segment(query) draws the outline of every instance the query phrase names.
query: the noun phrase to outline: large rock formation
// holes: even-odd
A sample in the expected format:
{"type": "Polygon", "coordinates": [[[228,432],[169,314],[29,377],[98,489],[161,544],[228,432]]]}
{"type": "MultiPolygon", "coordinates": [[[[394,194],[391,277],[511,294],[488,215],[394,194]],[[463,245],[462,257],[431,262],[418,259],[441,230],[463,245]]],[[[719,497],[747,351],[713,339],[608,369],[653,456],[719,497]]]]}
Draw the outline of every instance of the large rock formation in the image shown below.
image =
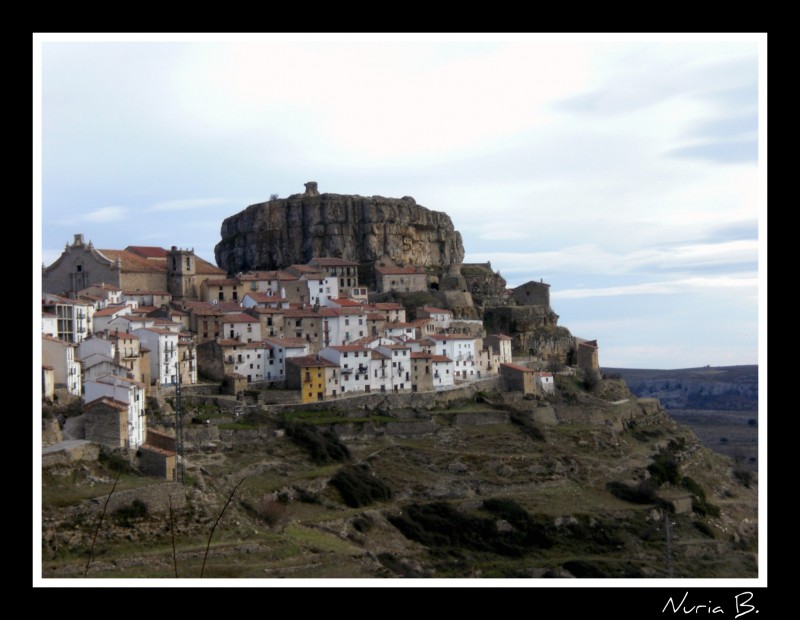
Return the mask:
{"type": "Polygon", "coordinates": [[[308,182],[305,193],[253,205],[223,221],[221,229],[221,240],[214,249],[217,265],[230,273],[252,269],[274,269],[307,262],[314,257],[335,257],[365,264],[385,257],[399,264],[443,268],[463,262],[464,250],[461,235],[455,230],[449,215],[419,206],[411,196],[398,199],[378,196],[365,197],[357,195],[319,194],[316,183],[308,182]]]}

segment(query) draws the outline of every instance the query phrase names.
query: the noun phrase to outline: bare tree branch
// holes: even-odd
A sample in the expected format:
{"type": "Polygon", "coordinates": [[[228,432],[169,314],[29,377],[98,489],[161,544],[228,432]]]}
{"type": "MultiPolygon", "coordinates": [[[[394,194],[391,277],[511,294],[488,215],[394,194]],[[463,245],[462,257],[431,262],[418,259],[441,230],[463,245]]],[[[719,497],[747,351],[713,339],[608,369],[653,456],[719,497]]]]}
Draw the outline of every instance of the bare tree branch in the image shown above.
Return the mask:
{"type": "Polygon", "coordinates": [[[105,502],[102,513],[101,514],[95,531],[90,551],[85,570],[84,577],[86,577],[88,573],[90,563],[93,557],[93,552],[100,527],[103,521],[110,498],[114,491],[123,471],[120,471],[105,502]]]}
{"type": "Polygon", "coordinates": [[[203,577],[205,565],[213,534],[224,512],[230,503],[236,491],[246,478],[243,478],[233,489],[231,493],[213,525],[209,536],[201,570],[200,578],[203,577]]]}

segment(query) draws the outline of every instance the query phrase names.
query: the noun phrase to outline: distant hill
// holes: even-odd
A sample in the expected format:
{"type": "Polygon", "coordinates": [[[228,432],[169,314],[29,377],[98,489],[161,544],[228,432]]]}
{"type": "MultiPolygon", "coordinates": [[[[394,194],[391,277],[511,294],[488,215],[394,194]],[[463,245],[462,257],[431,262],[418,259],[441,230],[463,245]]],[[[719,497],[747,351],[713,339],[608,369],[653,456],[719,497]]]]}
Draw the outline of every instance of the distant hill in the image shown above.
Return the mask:
{"type": "Polygon", "coordinates": [[[737,411],[758,410],[758,365],[743,365],[722,367],[707,367],[668,370],[650,369],[602,368],[605,375],[620,375],[633,393],[640,397],[658,398],[666,409],[732,410],[737,411]]]}

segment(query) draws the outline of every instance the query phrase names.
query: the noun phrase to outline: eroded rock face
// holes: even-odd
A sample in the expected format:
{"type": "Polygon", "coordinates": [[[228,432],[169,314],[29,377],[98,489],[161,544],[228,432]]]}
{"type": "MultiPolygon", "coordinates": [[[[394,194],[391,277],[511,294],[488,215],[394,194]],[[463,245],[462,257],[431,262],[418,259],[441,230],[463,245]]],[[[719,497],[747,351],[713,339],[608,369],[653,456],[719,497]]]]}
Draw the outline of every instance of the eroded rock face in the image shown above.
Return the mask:
{"type": "Polygon", "coordinates": [[[314,257],[334,257],[365,263],[388,257],[399,264],[442,267],[462,263],[464,255],[462,239],[448,215],[419,206],[411,197],[396,198],[318,193],[315,182],[308,182],[305,193],[252,205],[241,212],[225,219],[221,227],[221,240],[214,249],[217,265],[231,273],[253,269],[277,269],[293,264],[304,264],[314,257]]]}

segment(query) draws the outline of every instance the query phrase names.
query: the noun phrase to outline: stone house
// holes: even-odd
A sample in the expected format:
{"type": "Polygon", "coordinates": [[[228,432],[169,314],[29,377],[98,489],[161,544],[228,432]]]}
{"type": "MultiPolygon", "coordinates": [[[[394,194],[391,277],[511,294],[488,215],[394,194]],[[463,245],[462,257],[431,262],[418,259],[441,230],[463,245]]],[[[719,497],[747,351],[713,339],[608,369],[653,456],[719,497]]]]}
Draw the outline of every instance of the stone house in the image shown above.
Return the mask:
{"type": "MultiPolygon", "coordinates": [[[[114,428],[123,423],[127,433],[114,434],[121,442],[120,447],[136,448],[144,442],[146,429],[144,385],[134,380],[119,376],[108,375],[86,382],[84,387],[87,406],[98,400],[105,399],[114,403],[101,411],[107,412],[113,410],[121,411],[119,403],[124,404],[124,412],[116,415],[121,419],[110,423],[114,428]]],[[[103,432],[108,429],[105,421],[101,421],[103,432]]]]}
{"type": "Polygon", "coordinates": [[[427,282],[427,274],[423,268],[411,265],[402,267],[394,265],[390,265],[382,262],[377,264],[374,268],[377,288],[377,292],[411,292],[426,291],[428,287],[427,282]]]}
{"type": "Polygon", "coordinates": [[[530,395],[539,393],[536,381],[536,372],[532,369],[511,363],[502,363],[500,366],[500,374],[504,381],[507,391],[519,391],[526,395],[530,395]]]}

